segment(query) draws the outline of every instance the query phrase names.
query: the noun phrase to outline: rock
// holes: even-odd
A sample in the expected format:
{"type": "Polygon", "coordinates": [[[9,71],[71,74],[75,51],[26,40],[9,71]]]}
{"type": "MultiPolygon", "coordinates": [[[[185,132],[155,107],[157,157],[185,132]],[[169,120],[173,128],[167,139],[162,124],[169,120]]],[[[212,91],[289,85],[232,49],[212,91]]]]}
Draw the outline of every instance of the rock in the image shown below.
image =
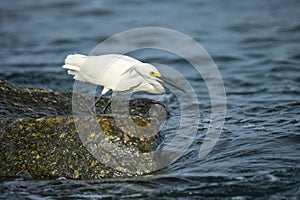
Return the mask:
{"type": "MultiPolygon", "coordinates": [[[[151,153],[161,141],[162,137],[157,131],[160,124],[152,118],[163,120],[161,110],[157,109],[151,110],[151,115],[149,114],[151,106],[158,106],[164,108],[161,103],[148,99],[138,99],[130,101],[130,116],[123,116],[118,121],[114,115],[94,115],[74,116],[72,112],[72,92],[56,93],[41,89],[15,87],[4,80],[0,80],[0,89],[1,93],[0,104],[0,115],[1,159],[0,176],[4,177],[28,174],[35,179],[64,177],[78,179],[93,179],[136,176],[151,172],[155,162],[151,157],[151,153]],[[140,155],[146,155],[141,159],[140,155]],[[112,151],[107,153],[107,149],[112,151]]],[[[95,106],[98,108],[106,104],[107,99],[103,99],[95,106]]]]}

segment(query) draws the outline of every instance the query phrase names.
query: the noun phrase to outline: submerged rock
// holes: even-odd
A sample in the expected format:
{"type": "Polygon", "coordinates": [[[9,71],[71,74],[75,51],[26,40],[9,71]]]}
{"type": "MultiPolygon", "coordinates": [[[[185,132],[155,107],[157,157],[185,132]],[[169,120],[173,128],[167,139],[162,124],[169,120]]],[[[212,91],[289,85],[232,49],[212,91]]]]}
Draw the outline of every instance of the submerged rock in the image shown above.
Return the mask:
{"type": "MultiPolygon", "coordinates": [[[[154,105],[164,106],[158,102],[148,99],[141,99],[131,100],[129,104],[130,116],[121,116],[119,121],[113,115],[87,115],[72,117],[72,92],[55,93],[40,89],[14,87],[4,80],[0,80],[0,86],[1,96],[0,100],[1,118],[0,124],[1,150],[1,158],[0,177],[15,176],[19,174],[29,174],[33,178],[41,178],[62,177],[78,179],[93,179],[141,175],[150,172],[155,162],[151,157],[151,152],[156,149],[162,138],[157,131],[163,116],[159,110],[151,109],[151,117],[148,110],[154,105]],[[146,155],[147,159],[141,159],[140,155],[146,155]],[[129,121],[132,123],[124,123],[124,121],[129,121]],[[80,134],[83,130],[85,134],[80,134]]],[[[106,104],[107,99],[102,99],[95,107],[100,107],[106,104]]]]}

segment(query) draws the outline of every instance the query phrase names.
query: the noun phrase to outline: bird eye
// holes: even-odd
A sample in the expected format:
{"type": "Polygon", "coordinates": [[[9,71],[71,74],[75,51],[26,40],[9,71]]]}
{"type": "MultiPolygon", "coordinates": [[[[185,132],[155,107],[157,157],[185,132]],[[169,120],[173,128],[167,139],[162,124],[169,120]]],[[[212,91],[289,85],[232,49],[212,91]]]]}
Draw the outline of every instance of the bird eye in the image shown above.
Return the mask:
{"type": "Polygon", "coordinates": [[[150,75],[154,76],[152,75],[155,75],[155,72],[151,71],[150,74],[150,75]]]}

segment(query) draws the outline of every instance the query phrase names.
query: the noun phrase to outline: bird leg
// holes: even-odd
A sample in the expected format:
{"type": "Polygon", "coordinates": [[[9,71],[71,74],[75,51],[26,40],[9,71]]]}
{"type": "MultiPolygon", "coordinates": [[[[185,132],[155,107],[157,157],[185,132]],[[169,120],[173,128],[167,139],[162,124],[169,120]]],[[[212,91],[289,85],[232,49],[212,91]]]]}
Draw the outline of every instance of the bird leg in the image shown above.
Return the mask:
{"type": "Polygon", "coordinates": [[[96,105],[97,102],[101,99],[103,95],[101,93],[101,95],[97,97],[95,101],[92,105],[92,107],[96,105]]]}
{"type": "Polygon", "coordinates": [[[113,97],[111,97],[103,108],[101,112],[103,114],[104,114],[110,104],[111,104],[113,97]]]}
{"type": "MultiPolygon", "coordinates": [[[[112,96],[108,101],[103,108],[101,112],[101,114],[104,114],[107,109],[111,103],[113,98],[112,96]]],[[[92,110],[93,107],[96,106],[97,102],[101,99],[103,95],[101,95],[98,97],[97,98],[93,104],[89,107],[89,110],[92,110]]]]}
{"type": "Polygon", "coordinates": [[[97,97],[97,99],[93,102],[91,106],[88,107],[88,109],[91,113],[95,113],[93,111],[93,109],[96,105],[97,102],[101,99],[103,95],[101,93],[101,95],[97,97]]]}

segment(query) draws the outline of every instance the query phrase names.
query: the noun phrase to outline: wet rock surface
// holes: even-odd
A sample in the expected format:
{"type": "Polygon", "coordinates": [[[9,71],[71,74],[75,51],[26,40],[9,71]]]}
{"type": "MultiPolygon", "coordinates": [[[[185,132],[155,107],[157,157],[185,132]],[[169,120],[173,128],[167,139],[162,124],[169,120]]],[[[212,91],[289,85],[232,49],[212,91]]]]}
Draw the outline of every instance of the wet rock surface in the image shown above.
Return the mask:
{"type": "MultiPolygon", "coordinates": [[[[1,150],[0,154],[1,160],[0,176],[5,177],[9,176],[24,175],[37,179],[46,178],[64,177],[78,179],[93,179],[117,177],[124,177],[140,175],[150,172],[155,163],[152,159],[150,154],[157,146],[163,137],[157,133],[159,124],[154,123],[153,117],[158,118],[163,115],[155,110],[151,110],[151,117],[148,110],[154,105],[159,105],[163,107],[160,103],[149,99],[141,99],[131,100],[129,104],[130,116],[124,116],[121,121],[116,122],[115,116],[110,114],[73,117],[72,110],[72,92],[56,93],[41,89],[29,88],[19,88],[12,85],[4,80],[0,80],[0,88],[1,96],[0,101],[1,117],[0,124],[1,150]],[[139,155],[145,155],[150,158],[141,160],[139,155]],[[84,134],[79,134],[77,125],[79,124],[79,130],[84,130],[84,134]],[[124,124],[124,120],[132,122],[124,124]],[[123,153],[118,150],[125,149],[123,153]],[[107,152],[107,146],[111,152],[107,152]],[[108,147],[112,144],[114,148],[108,147]],[[92,125],[97,128],[91,128],[92,125]]],[[[106,104],[107,99],[103,99],[95,106],[100,108],[106,104]]]]}

